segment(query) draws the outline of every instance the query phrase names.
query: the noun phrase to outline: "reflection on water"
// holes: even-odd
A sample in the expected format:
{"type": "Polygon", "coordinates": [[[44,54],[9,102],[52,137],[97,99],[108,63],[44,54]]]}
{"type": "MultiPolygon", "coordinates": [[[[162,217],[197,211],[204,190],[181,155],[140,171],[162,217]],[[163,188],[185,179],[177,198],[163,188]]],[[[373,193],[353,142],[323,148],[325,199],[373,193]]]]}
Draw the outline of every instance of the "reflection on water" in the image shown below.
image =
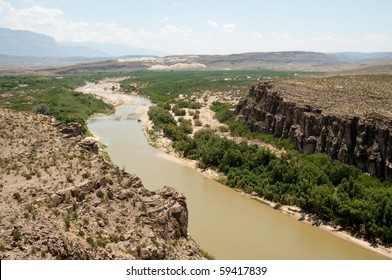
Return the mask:
{"type": "Polygon", "coordinates": [[[142,180],[146,188],[153,190],[168,185],[173,187],[186,195],[189,212],[189,232],[202,248],[219,259],[377,259],[382,257],[358,246],[336,237],[329,233],[296,220],[259,202],[242,196],[233,190],[207,178],[190,168],[168,160],[161,156],[163,152],[148,145],[140,124],[137,120],[128,118],[129,114],[141,104],[146,104],[150,102],[143,98],[137,98],[137,103],[119,108],[116,112],[116,118],[108,119],[94,119],[89,122],[88,127],[104,143],[108,144],[107,150],[113,162],[119,166],[125,168],[128,172],[137,174],[142,180]]]}

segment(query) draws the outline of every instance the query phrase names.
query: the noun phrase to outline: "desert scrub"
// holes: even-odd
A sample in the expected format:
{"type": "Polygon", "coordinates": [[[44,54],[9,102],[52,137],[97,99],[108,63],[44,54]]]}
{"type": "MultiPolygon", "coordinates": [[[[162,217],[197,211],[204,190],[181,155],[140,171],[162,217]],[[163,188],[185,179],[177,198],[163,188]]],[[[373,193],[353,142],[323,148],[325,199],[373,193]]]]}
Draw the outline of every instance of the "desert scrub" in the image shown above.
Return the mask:
{"type": "Polygon", "coordinates": [[[101,190],[99,190],[96,192],[96,196],[101,199],[104,199],[105,195],[101,190]]]}
{"type": "Polygon", "coordinates": [[[22,235],[19,229],[18,228],[14,228],[11,235],[12,236],[12,240],[15,242],[17,242],[21,240],[22,239],[22,235]]]}
{"type": "Polygon", "coordinates": [[[82,178],[85,179],[87,179],[91,177],[91,173],[87,171],[86,171],[82,174],[82,178]]]}
{"type": "Polygon", "coordinates": [[[23,171],[21,175],[27,179],[25,180],[29,180],[32,179],[32,175],[28,172],[24,171],[24,173],[23,171]]]}
{"type": "Polygon", "coordinates": [[[66,173],[65,178],[66,176],[66,181],[69,183],[73,183],[74,182],[74,178],[73,180],[71,173],[67,172],[69,173],[66,173]]]}
{"type": "Polygon", "coordinates": [[[66,231],[70,231],[69,230],[71,226],[71,219],[70,214],[69,216],[68,214],[64,216],[63,219],[66,231]]]}
{"type": "Polygon", "coordinates": [[[202,249],[200,249],[200,254],[205,258],[208,260],[215,260],[215,257],[214,256],[210,254],[206,251],[202,249]]]}
{"type": "Polygon", "coordinates": [[[89,244],[93,247],[97,246],[96,245],[95,242],[93,238],[89,236],[89,237],[86,238],[86,242],[89,244]]]}
{"type": "Polygon", "coordinates": [[[22,200],[21,195],[18,193],[13,193],[13,198],[18,201],[19,204],[22,200]]]}
{"type": "Polygon", "coordinates": [[[96,240],[96,245],[99,247],[105,248],[108,242],[105,238],[101,237],[98,237],[96,240]]]}

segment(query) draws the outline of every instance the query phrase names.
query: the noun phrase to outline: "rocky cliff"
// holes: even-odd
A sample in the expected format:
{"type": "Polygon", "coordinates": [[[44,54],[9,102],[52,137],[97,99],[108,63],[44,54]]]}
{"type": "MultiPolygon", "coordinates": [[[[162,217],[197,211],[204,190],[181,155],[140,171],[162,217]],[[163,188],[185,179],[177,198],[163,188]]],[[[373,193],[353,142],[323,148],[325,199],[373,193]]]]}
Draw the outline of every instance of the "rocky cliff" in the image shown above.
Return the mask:
{"type": "Polygon", "coordinates": [[[392,180],[392,120],[390,108],[392,97],[390,90],[391,77],[387,77],[383,80],[372,77],[348,77],[344,78],[334,78],[299,80],[288,82],[264,82],[252,86],[247,97],[238,103],[236,110],[239,120],[244,122],[254,131],[272,134],[276,137],[289,139],[294,143],[298,150],[304,153],[326,153],[333,159],[354,165],[362,170],[374,175],[392,180]],[[377,87],[372,87],[372,82],[381,82],[377,87]]]}
{"type": "Polygon", "coordinates": [[[46,116],[0,109],[0,255],[1,259],[202,259],[198,246],[188,235],[188,212],[185,197],[170,187],[165,187],[157,191],[148,191],[138,177],[125,172],[105,161],[98,152],[97,144],[91,139],[83,137],[80,126],[73,124],[66,128],[60,128],[54,119],[46,116]]]}

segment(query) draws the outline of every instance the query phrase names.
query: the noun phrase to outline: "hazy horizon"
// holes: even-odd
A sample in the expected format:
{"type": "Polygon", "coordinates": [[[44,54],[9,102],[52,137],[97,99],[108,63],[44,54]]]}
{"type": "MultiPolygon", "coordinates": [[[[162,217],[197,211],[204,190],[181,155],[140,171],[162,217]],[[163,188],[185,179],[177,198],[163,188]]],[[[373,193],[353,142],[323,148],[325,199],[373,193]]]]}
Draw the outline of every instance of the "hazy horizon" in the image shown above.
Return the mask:
{"type": "Polygon", "coordinates": [[[128,1],[115,0],[110,2],[86,0],[36,0],[0,0],[0,27],[16,30],[26,30],[51,36],[60,44],[65,42],[82,43],[118,44],[130,47],[152,50],[170,55],[178,54],[230,54],[252,52],[297,51],[309,51],[330,53],[337,52],[388,52],[392,50],[392,19],[389,14],[392,9],[392,2],[383,0],[361,1],[326,1],[322,3],[302,0],[296,1],[281,0],[269,1],[244,0],[240,1],[221,0],[205,2],[200,2],[183,0],[161,1],[148,0],[136,3],[128,1]]]}

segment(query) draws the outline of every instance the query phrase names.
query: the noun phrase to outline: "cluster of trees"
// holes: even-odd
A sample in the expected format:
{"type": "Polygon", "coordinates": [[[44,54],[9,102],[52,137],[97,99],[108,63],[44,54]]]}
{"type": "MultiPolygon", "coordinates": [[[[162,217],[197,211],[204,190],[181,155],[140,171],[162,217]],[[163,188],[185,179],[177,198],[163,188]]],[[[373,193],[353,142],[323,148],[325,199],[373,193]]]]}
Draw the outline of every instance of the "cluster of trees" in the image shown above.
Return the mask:
{"type": "Polygon", "coordinates": [[[58,77],[26,76],[6,76],[0,77],[0,106],[20,110],[34,110],[38,113],[52,115],[63,124],[71,122],[76,122],[80,123],[85,131],[87,131],[86,121],[89,116],[96,113],[109,113],[114,110],[113,106],[105,103],[101,100],[96,99],[94,96],[80,93],[74,91],[75,88],[84,84],[87,79],[93,81],[101,77],[97,75],[93,76],[87,75],[68,75],[70,76],[58,77]]]}

